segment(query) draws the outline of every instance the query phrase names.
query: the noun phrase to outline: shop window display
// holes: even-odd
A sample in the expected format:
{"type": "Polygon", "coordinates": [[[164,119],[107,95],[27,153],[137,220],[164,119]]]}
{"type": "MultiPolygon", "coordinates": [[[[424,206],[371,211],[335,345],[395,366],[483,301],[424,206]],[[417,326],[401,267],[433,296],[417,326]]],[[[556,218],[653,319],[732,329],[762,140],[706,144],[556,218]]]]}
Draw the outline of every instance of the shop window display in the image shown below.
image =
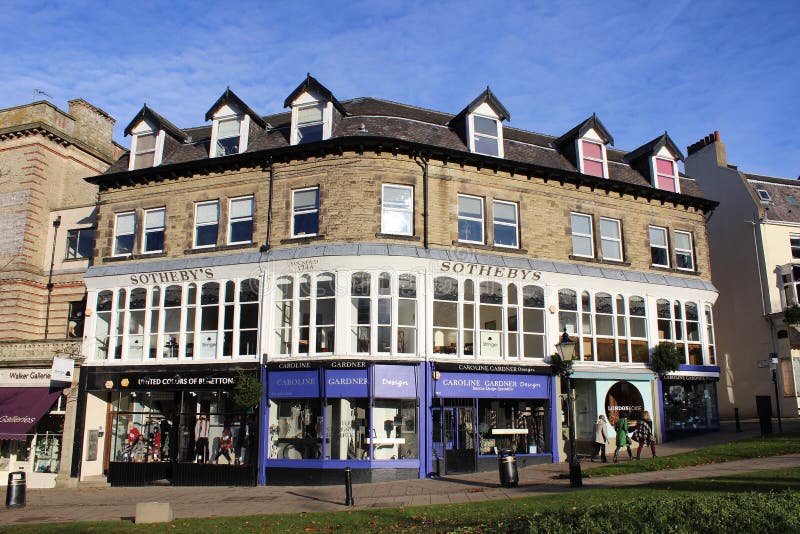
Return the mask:
{"type": "Polygon", "coordinates": [[[414,459],[418,458],[417,407],[415,399],[406,400],[394,399],[375,399],[373,409],[372,432],[368,441],[372,444],[374,460],[414,459]]]}
{"type": "Polygon", "coordinates": [[[714,384],[706,382],[665,381],[663,385],[665,414],[665,425],[668,430],[686,430],[703,429],[719,425],[715,411],[716,397],[714,384]]]}
{"type": "Polygon", "coordinates": [[[492,455],[503,449],[511,449],[518,454],[534,454],[548,452],[549,448],[545,427],[545,401],[478,399],[478,415],[479,455],[492,455]]]}
{"type": "Polygon", "coordinates": [[[255,421],[254,416],[235,409],[230,391],[170,391],[166,392],[115,392],[112,402],[111,460],[118,462],[165,462],[169,461],[242,465],[253,462],[255,421]]]}
{"type": "Polygon", "coordinates": [[[371,427],[369,420],[369,402],[368,398],[352,399],[341,398],[343,399],[329,399],[326,408],[326,426],[325,459],[342,460],[370,460],[369,431],[371,427]]]}
{"type": "Polygon", "coordinates": [[[304,459],[320,459],[322,454],[323,419],[320,399],[300,399],[298,400],[270,400],[270,412],[269,420],[270,444],[268,457],[272,459],[299,460],[304,459]]]}
{"type": "Polygon", "coordinates": [[[11,470],[23,470],[38,473],[58,473],[60,465],[66,402],[66,397],[61,394],[47,414],[40,418],[36,424],[25,437],[25,440],[14,440],[4,439],[0,440],[0,472],[11,470]]]}

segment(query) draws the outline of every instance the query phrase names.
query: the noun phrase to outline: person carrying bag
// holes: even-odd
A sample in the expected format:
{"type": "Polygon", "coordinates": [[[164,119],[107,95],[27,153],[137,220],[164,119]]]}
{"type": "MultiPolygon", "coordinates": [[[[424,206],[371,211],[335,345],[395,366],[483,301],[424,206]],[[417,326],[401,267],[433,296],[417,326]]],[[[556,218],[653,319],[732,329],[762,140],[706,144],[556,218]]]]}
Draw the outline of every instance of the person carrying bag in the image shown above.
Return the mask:
{"type": "Polygon", "coordinates": [[[619,417],[620,417],[615,427],[616,435],[616,448],[614,454],[613,461],[615,464],[618,460],[618,453],[621,447],[626,447],[629,456],[629,460],[633,459],[631,447],[632,442],[628,436],[628,429],[627,412],[621,412],[619,417]]]}

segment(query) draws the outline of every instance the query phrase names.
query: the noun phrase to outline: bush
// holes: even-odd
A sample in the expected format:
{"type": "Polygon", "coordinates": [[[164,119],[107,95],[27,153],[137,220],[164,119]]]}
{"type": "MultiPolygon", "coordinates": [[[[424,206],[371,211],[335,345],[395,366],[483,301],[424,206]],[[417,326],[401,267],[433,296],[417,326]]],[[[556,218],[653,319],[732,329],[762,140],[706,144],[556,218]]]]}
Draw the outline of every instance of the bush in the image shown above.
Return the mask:
{"type": "Polygon", "coordinates": [[[237,408],[244,410],[248,410],[259,404],[263,391],[263,386],[261,382],[255,375],[239,372],[237,376],[234,388],[234,395],[233,399],[237,408]]]}
{"type": "Polygon", "coordinates": [[[683,359],[679,353],[675,344],[670,342],[660,342],[653,350],[650,366],[656,372],[660,374],[666,372],[677,371],[683,359]]]}

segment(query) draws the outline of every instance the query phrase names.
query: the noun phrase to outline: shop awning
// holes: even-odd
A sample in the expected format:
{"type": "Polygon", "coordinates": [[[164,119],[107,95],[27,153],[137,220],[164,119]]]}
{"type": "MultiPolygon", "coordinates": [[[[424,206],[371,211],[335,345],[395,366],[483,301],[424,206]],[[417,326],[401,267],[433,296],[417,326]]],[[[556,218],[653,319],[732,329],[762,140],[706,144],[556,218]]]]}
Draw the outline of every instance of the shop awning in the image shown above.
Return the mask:
{"type": "Polygon", "coordinates": [[[26,439],[26,435],[42,416],[48,412],[61,393],[62,389],[39,388],[33,387],[1,387],[0,392],[0,439],[9,439],[22,440],[26,439]]]}

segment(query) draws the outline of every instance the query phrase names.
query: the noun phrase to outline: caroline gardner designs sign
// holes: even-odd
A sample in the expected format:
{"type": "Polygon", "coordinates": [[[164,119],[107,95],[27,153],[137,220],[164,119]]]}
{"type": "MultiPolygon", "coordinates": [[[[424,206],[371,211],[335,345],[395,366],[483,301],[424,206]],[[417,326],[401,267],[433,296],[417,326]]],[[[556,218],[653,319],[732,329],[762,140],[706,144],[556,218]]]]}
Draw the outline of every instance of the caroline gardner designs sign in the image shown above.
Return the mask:
{"type": "Polygon", "coordinates": [[[458,398],[545,398],[549,397],[548,382],[548,377],[541,375],[512,375],[473,373],[441,373],[440,379],[434,383],[436,397],[458,398]]]}
{"type": "Polygon", "coordinates": [[[376,365],[374,368],[374,396],[380,398],[417,398],[416,385],[416,375],[414,366],[402,365],[376,365]]]}

